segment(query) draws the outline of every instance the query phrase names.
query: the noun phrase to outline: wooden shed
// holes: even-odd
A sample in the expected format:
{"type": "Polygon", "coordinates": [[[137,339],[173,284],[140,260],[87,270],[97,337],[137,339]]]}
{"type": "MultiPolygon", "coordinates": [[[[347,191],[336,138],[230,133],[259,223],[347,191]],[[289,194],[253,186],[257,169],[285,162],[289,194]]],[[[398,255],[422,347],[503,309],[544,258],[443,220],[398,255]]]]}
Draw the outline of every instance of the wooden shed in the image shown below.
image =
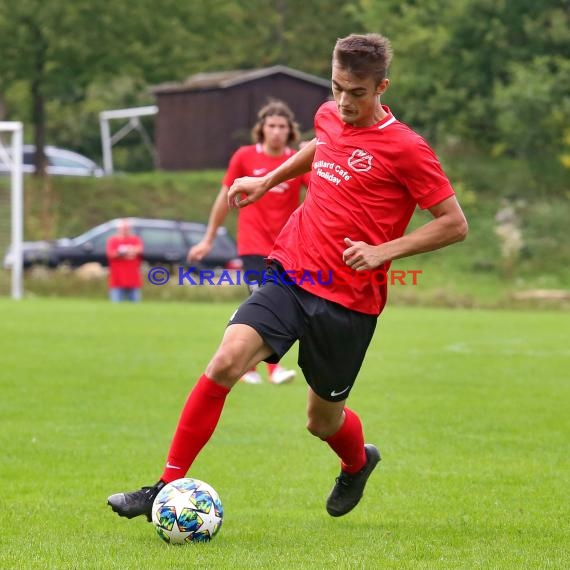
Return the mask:
{"type": "Polygon", "coordinates": [[[213,168],[225,168],[231,155],[239,146],[251,143],[250,130],[256,121],[258,109],[272,97],[285,101],[294,112],[303,133],[313,128],[313,116],[318,107],[330,98],[330,81],[281,65],[253,70],[242,70],[195,74],[182,83],[172,83],[159,85],[152,89],[157,101],[158,110],[155,126],[155,138],[158,167],[165,170],[183,170],[213,168]]]}

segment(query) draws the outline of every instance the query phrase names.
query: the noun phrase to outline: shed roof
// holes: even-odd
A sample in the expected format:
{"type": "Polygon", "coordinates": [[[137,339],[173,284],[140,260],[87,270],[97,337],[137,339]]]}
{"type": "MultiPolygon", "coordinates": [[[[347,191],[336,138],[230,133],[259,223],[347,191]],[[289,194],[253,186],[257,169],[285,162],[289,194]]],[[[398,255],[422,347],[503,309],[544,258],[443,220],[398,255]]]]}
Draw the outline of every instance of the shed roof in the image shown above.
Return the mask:
{"type": "Polygon", "coordinates": [[[287,75],[323,87],[330,88],[330,81],[283,65],[276,65],[271,67],[248,70],[234,70],[215,72],[210,72],[194,74],[182,82],[173,82],[160,84],[152,88],[152,92],[155,94],[204,90],[209,89],[226,89],[244,83],[252,81],[273,75],[282,74],[287,75]]]}

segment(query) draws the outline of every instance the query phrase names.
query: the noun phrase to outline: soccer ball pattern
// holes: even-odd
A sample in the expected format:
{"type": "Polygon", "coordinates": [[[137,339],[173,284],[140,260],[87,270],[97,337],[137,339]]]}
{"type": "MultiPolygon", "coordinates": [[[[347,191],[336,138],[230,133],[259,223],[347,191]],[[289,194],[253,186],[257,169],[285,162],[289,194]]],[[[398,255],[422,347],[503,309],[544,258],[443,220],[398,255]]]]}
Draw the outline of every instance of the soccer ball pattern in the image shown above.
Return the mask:
{"type": "Polygon", "coordinates": [[[183,478],[172,482],[163,487],[155,499],[152,509],[152,519],[158,534],[165,542],[172,544],[183,544],[195,541],[209,541],[219,530],[222,524],[223,516],[223,508],[217,492],[208,484],[200,480],[189,478],[183,478]]]}

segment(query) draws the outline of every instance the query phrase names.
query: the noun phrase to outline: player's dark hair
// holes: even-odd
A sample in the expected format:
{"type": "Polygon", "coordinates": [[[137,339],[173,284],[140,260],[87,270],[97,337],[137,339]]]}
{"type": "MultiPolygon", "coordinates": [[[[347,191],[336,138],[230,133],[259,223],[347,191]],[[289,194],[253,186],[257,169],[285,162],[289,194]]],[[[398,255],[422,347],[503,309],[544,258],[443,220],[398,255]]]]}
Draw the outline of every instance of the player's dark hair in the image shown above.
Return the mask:
{"type": "Polygon", "coordinates": [[[287,141],[288,145],[298,142],[300,138],[299,126],[294,119],[294,114],[287,104],[279,100],[273,99],[260,109],[258,113],[258,119],[251,132],[252,138],[254,143],[260,143],[264,142],[263,128],[266,118],[273,116],[280,116],[287,119],[289,126],[289,135],[287,141]]]}
{"type": "Polygon", "coordinates": [[[386,77],[392,58],[392,48],[389,40],[378,34],[370,33],[363,35],[352,34],[337,40],[333,53],[333,63],[337,64],[342,68],[360,78],[373,77],[377,86],[386,77]]]}

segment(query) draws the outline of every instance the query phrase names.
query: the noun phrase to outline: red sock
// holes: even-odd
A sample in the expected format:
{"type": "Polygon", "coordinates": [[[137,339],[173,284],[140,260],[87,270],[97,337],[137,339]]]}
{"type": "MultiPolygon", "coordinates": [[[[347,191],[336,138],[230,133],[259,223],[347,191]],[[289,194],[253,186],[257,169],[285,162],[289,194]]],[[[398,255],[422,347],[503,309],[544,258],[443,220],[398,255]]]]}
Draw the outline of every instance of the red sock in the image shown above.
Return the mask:
{"type": "Polygon", "coordinates": [[[202,375],[190,393],[182,411],[169,451],[166,465],[161,480],[167,483],[185,476],[197,455],[210,438],[214,431],[219,420],[224,405],[225,399],[230,389],[216,383],[205,375],[202,375]]]}
{"type": "Polygon", "coordinates": [[[274,371],[279,365],[274,363],[267,363],[267,366],[270,377],[272,375],[274,371]]]}
{"type": "Polygon", "coordinates": [[[364,437],[361,423],[357,414],[348,408],[344,407],[345,416],[344,423],[337,432],[325,440],[329,445],[341,459],[341,469],[346,472],[353,474],[363,468],[367,460],[364,445],[364,437]]]}

